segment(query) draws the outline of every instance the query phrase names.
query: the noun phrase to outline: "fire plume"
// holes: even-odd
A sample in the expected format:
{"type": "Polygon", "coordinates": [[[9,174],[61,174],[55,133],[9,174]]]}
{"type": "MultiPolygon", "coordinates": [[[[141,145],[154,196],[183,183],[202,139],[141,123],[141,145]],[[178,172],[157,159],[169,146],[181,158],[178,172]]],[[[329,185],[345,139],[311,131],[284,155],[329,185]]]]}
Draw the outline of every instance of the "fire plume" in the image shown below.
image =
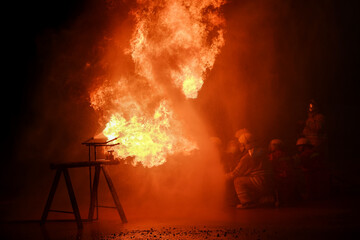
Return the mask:
{"type": "Polygon", "coordinates": [[[109,77],[103,79],[102,84],[94,89],[90,94],[92,108],[102,113],[102,121],[106,122],[103,134],[109,139],[117,137],[118,146],[114,149],[116,155],[120,157],[135,156],[133,164],[141,163],[145,167],[158,166],[166,162],[167,156],[180,153],[188,153],[197,148],[196,143],[183,129],[183,123],[180,116],[175,113],[171,95],[166,89],[173,88],[180,92],[185,98],[196,98],[203,84],[207,71],[212,69],[216,56],[224,44],[223,29],[225,22],[219,8],[226,2],[222,0],[201,0],[197,1],[183,0],[166,1],[162,0],[137,0],[137,7],[130,12],[135,22],[129,48],[124,50],[134,63],[134,73],[130,76],[125,77],[118,73],[108,73],[109,77]]]}
{"type": "Polygon", "coordinates": [[[224,20],[219,12],[221,6],[225,2],[222,0],[211,0],[193,1],[189,0],[167,1],[151,1],[141,0],[136,10],[132,11],[136,22],[135,30],[131,42],[131,48],[129,51],[135,64],[137,73],[153,81],[155,76],[152,62],[160,58],[164,58],[169,61],[163,65],[164,70],[175,86],[181,89],[184,95],[188,98],[196,98],[204,82],[204,74],[213,67],[216,57],[224,43],[223,33],[224,20]]]}

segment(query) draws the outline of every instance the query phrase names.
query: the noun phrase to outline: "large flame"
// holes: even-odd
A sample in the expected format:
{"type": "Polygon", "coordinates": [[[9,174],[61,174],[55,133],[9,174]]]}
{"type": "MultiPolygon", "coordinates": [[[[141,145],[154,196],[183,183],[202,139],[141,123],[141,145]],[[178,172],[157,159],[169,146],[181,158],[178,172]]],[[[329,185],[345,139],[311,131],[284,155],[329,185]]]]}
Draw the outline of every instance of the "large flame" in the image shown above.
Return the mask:
{"type": "Polygon", "coordinates": [[[159,0],[138,0],[136,9],[132,10],[131,14],[135,20],[135,27],[130,43],[130,47],[124,51],[130,55],[135,65],[135,71],[132,77],[117,76],[113,73],[98,87],[90,93],[92,108],[101,111],[107,122],[103,133],[108,139],[117,138],[118,145],[115,150],[118,157],[135,156],[134,164],[140,163],[147,167],[157,166],[163,164],[169,155],[180,153],[188,153],[196,148],[196,143],[183,130],[183,124],[180,117],[173,112],[173,104],[165,86],[172,86],[182,92],[185,98],[196,98],[204,82],[206,72],[212,68],[216,57],[224,43],[223,32],[224,20],[219,10],[225,0],[175,0],[171,1],[159,0]]]}
{"type": "Polygon", "coordinates": [[[155,111],[152,117],[138,116],[132,116],[128,121],[119,113],[115,113],[107,124],[103,133],[110,139],[117,138],[117,142],[122,145],[116,149],[116,153],[121,156],[137,156],[134,160],[135,165],[139,162],[148,167],[157,166],[164,163],[168,154],[173,154],[177,152],[189,152],[195,148],[195,145],[182,136],[180,123],[175,120],[166,100],[163,100],[155,111]]]}
{"type": "Polygon", "coordinates": [[[188,98],[196,98],[204,82],[204,75],[207,69],[212,69],[216,57],[220,49],[224,45],[223,30],[224,20],[219,13],[219,8],[226,1],[222,0],[200,0],[196,1],[188,0],[169,1],[159,0],[155,1],[139,0],[139,8],[132,12],[136,20],[136,26],[133,37],[131,40],[131,55],[136,65],[137,73],[149,79],[154,79],[154,71],[152,61],[156,60],[160,58],[165,58],[164,70],[169,76],[174,84],[183,91],[184,95],[188,98]]]}

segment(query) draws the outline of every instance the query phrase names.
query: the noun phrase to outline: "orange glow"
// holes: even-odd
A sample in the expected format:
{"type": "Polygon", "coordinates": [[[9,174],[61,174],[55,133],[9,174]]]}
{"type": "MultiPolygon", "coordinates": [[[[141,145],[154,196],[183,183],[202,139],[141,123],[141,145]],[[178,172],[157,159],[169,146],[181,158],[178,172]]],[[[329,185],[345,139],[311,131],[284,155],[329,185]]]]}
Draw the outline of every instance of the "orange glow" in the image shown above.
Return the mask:
{"type": "Polygon", "coordinates": [[[116,137],[119,144],[115,149],[115,156],[124,158],[128,156],[135,156],[133,164],[140,163],[144,166],[151,167],[160,165],[166,162],[166,158],[170,155],[181,153],[189,153],[198,147],[190,135],[184,131],[181,119],[173,110],[174,105],[171,99],[171,93],[165,90],[172,86],[186,98],[196,98],[204,82],[206,72],[212,69],[215,59],[224,43],[223,34],[224,20],[220,12],[220,6],[226,2],[222,0],[210,0],[192,1],[188,0],[168,1],[159,1],[137,0],[138,7],[130,12],[135,19],[135,24],[129,48],[124,52],[130,56],[135,65],[135,71],[132,77],[114,76],[119,74],[111,73],[109,79],[104,80],[101,86],[92,91],[90,95],[92,107],[103,114],[101,121],[106,122],[103,133],[109,140],[116,137]]]}
{"type": "Polygon", "coordinates": [[[224,44],[223,31],[224,20],[219,13],[219,8],[226,2],[223,0],[211,0],[193,1],[180,0],[176,1],[137,1],[141,3],[138,9],[132,12],[136,20],[136,27],[131,42],[131,50],[129,51],[136,65],[137,73],[149,79],[154,79],[154,70],[151,62],[161,56],[169,59],[169,66],[165,66],[172,81],[175,86],[181,89],[184,95],[188,98],[196,98],[198,93],[204,82],[204,75],[207,70],[211,70],[214,64],[216,56],[224,44]]]}
{"type": "Polygon", "coordinates": [[[134,164],[141,163],[147,167],[151,167],[160,165],[164,163],[168,154],[173,154],[177,152],[189,152],[195,148],[195,144],[182,137],[177,121],[175,121],[166,101],[162,101],[154,113],[152,117],[136,116],[131,117],[128,121],[119,113],[112,114],[110,121],[106,124],[106,128],[103,132],[108,139],[119,138],[115,141],[121,144],[113,149],[120,157],[133,156],[137,156],[134,160],[134,164]]]}

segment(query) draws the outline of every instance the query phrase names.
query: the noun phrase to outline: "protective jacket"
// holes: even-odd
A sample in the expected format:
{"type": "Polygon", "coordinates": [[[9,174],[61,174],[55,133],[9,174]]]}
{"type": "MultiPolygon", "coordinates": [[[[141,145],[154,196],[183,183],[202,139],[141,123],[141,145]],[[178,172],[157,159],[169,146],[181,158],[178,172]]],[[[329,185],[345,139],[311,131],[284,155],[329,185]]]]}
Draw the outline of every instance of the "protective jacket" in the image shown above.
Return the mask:
{"type": "Polygon", "coordinates": [[[267,159],[265,154],[263,154],[262,150],[255,148],[252,154],[247,153],[242,157],[237,165],[230,175],[234,180],[234,184],[236,192],[241,203],[242,204],[261,202],[261,198],[266,196],[272,193],[273,187],[272,173],[270,165],[267,159]]]}
{"type": "Polygon", "coordinates": [[[309,116],[306,121],[305,126],[303,130],[303,135],[310,140],[311,144],[316,147],[317,147],[322,144],[325,139],[326,139],[325,128],[325,118],[323,114],[317,113],[317,114],[309,116]]]}

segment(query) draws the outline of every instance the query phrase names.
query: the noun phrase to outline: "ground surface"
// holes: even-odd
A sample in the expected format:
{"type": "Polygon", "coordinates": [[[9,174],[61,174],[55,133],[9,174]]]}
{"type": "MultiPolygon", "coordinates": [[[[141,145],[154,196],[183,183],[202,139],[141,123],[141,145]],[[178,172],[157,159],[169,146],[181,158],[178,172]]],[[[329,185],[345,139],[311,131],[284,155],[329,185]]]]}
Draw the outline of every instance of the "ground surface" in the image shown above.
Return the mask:
{"type": "Polygon", "coordinates": [[[0,239],[107,239],[111,240],[124,239],[360,239],[360,233],[359,208],[357,207],[360,197],[347,197],[315,202],[303,203],[293,207],[251,209],[243,210],[231,209],[226,212],[226,218],[209,220],[169,219],[132,219],[129,215],[129,223],[123,225],[120,220],[100,220],[93,222],[84,222],[84,228],[78,232],[75,222],[48,222],[41,228],[38,221],[3,221],[0,226],[1,234],[0,239]]]}

